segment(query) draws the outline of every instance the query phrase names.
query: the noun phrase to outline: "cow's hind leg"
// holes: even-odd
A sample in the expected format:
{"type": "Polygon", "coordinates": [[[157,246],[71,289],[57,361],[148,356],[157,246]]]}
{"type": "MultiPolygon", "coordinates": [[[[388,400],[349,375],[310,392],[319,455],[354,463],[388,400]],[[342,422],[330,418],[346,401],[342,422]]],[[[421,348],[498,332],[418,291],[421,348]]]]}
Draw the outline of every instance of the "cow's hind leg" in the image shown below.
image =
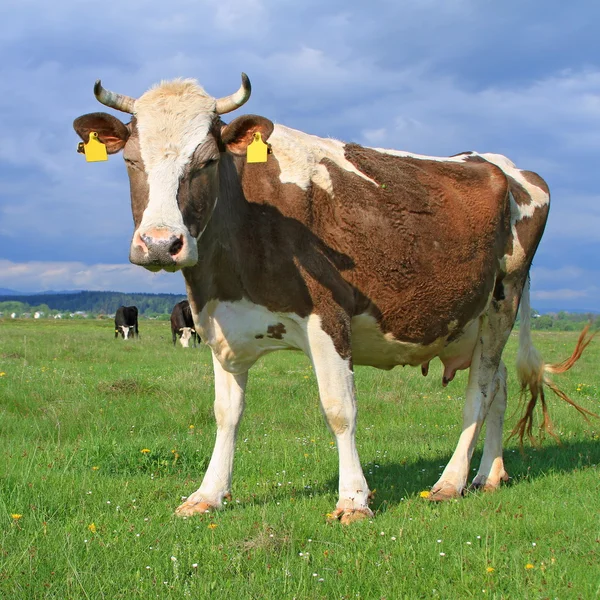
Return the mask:
{"type": "MultiPolygon", "coordinates": [[[[435,501],[451,499],[462,495],[466,487],[470,461],[485,418],[497,396],[495,388],[497,373],[506,373],[501,367],[501,355],[513,325],[518,307],[518,300],[522,286],[510,286],[505,280],[502,297],[493,300],[486,315],[481,318],[479,337],[472,357],[463,416],[462,432],[458,444],[452,457],[437,483],[433,486],[429,498],[435,501]]],[[[501,432],[498,434],[498,420],[496,411],[504,413],[505,401],[498,404],[493,413],[496,423],[493,423],[486,461],[492,455],[501,456],[501,432]],[[492,439],[495,434],[499,439],[492,439]]]]}
{"type": "Polygon", "coordinates": [[[339,499],[332,516],[345,524],[372,516],[372,511],[368,508],[369,489],[361,467],[355,441],[356,418],[357,414],[353,373],[349,356],[349,344],[338,339],[338,349],[331,336],[322,329],[320,318],[313,315],[309,320],[307,332],[309,352],[317,378],[321,405],[326,421],[336,440],[339,459],[339,499]]]}
{"type": "Polygon", "coordinates": [[[181,516],[188,516],[208,511],[221,506],[223,498],[230,494],[234,454],[237,431],[244,409],[245,390],[248,373],[234,374],[225,371],[213,354],[213,360],[215,380],[215,398],[214,409],[217,425],[217,433],[215,445],[210,462],[200,488],[190,496],[177,508],[176,513],[181,516]]]}
{"type": "Polygon", "coordinates": [[[478,472],[471,485],[472,489],[483,489],[487,491],[492,491],[497,489],[503,481],[508,481],[509,477],[504,467],[502,441],[504,418],[507,402],[507,374],[505,364],[501,361],[493,385],[493,398],[486,419],[486,430],[483,454],[478,472]]]}

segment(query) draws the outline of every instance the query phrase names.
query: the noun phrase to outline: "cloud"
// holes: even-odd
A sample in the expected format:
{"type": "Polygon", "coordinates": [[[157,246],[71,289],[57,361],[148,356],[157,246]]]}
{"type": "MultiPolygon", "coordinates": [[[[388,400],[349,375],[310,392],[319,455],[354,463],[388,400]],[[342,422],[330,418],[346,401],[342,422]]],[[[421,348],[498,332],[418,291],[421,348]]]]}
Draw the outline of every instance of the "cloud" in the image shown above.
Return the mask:
{"type": "Polygon", "coordinates": [[[182,275],[178,273],[173,274],[164,272],[152,273],[140,267],[129,264],[88,264],[76,262],[35,261],[20,263],[0,259],[0,287],[26,292],[35,292],[49,290],[103,290],[127,292],[172,293],[186,294],[182,275]]]}

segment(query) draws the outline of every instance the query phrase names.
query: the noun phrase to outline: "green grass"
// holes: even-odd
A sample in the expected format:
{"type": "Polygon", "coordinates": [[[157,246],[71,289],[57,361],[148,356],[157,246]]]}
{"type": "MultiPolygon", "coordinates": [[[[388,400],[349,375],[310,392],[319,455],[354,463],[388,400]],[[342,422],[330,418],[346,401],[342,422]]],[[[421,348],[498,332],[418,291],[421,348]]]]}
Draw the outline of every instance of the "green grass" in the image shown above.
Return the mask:
{"type": "MultiPolygon", "coordinates": [[[[303,354],[277,353],[258,363],[250,373],[246,410],[237,445],[232,502],[220,513],[183,520],[172,515],[182,498],[198,488],[214,442],[212,365],[208,348],[185,350],[171,345],[169,322],[141,322],[141,341],[114,340],[112,322],[0,321],[0,597],[4,599],[65,598],[74,599],[224,598],[226,593],[238,599],[275,598],[388,598],[594,598],[600,595],[600,422],[586,423],[572,408],[551,399],[551,412],[563,445],[549,439],[520,455],[516,441],[508,442],[505,458],[512,481],[495,494],[469,494],[462,500],[437,506],[418,497],[435,482],[457,443],[466,378],[464,373],[443,390],[439,363],[424,379],[418,369],[398,368],[389,373],[360,367],[356,376],[359,399],[358,447],[365,473],[375,494],[375,519],[346,527],[325,521],[337,500],[337,453],[319,410],[313,371],[303,354]]],[[[588,409],[600,413],[600,343],[595,341],[572,371],[557,379],[566,392],[588,409]]],[[[548,362],[568,356],[578,335],[571,333],[536,333],[536,343],[548,362]]],[[[510,378],[507,432],[516,424],[517,391],[514,374],[516,338],[513,334],[505,355],[510,378]]]]}

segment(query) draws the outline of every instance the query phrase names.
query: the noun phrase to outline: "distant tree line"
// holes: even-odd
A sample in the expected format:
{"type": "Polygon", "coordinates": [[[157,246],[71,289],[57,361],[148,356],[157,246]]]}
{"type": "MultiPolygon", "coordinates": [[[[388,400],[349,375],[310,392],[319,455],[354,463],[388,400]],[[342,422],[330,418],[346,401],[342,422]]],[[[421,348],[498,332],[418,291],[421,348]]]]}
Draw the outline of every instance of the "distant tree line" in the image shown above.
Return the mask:
{"type": "Polygon", "coordinates": [[[145,316],[154,316],[170,314],[174,305],[185,298],[185,295],[169,294],[154,294],[86,291],[82,292],[61,294],[8,296],[0,296],[0,310],[5,318],[13,312],[19,313],[41,311],[47,316],[59,312],[72,313],[81,312],[92,315],[103,315],[114,314],[120,305],[133,305],[137,306],[140,313],[145,316]]]}
{"type": "MultiPolygon", "coordinates": [[[[171,313],[174,305],[185,298],[185,295],[169,294],[155,294],[85,291],[75,293],[11,296],[0,296],[0,312],[5,319],[14,312],[19,316],[29,313],[33,316],[35,312],[44,313],[43,317],[49,317],[59,313],[74,314],[75,317],[82,318],[114,314],[119,306],[137,305],[140,315],[145,317],[162,318],[171,313]]],[[[531,314],[531,325],[533,330],[578,331],[590,322],[595,329],[600,329],[600,314],[588,313],[571,313],[563,311],[541,315],[533,308],[531,314]]],[[[515,326],[519,326],[519,318],[515,326]]]]}
{"type": "MultiPolygon", "coordinates": [[[[593,329],[600,329],[600,314],[590,313],[570,313],[566,311],[560,311],[556,313],[549,313],[541,315],[532,308],[531,321],[532,330],[572,331],[580,331],[587,324],[591,324],[593,329]]],[[[520,325],[520,317],[517,321],[516,326],[520,325]]]]}

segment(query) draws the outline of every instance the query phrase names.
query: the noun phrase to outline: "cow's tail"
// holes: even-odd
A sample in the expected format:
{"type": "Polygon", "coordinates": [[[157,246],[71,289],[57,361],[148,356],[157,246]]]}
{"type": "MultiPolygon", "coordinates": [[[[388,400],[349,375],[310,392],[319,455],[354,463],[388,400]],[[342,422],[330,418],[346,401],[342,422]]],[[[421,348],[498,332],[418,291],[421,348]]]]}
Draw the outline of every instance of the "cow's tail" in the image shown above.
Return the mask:
{"type": "Polygon", "coordinates": [[[517,371],[521,387],[521,398],[526,401],[525,412],[511,433],[510,438],[518,434],[521,448],[525,434],[535,444],[533,433],[533,417],[536,404],[540,399],[542,408],[542,422],[540,426],[540,434],[546,432],[552,436],[558,441],[558,436],[554,431],[548,412],[547,404],[543,388],[548,387],[559,397],[577,410],[589,421],[588,416],[600,417],[577,404],[548,377],[549,374],[565,373],[574,365],[597,332],[589,334],[589,324],[584,328],[580,335],[575,348],[571,356],[562,362],[554,364],[545,364],[540,354],[533,345],[531,334],[530,282],[528,276],[524,287],[520,305],[520,317],[519,348],[517,356],[517,371]]]}

